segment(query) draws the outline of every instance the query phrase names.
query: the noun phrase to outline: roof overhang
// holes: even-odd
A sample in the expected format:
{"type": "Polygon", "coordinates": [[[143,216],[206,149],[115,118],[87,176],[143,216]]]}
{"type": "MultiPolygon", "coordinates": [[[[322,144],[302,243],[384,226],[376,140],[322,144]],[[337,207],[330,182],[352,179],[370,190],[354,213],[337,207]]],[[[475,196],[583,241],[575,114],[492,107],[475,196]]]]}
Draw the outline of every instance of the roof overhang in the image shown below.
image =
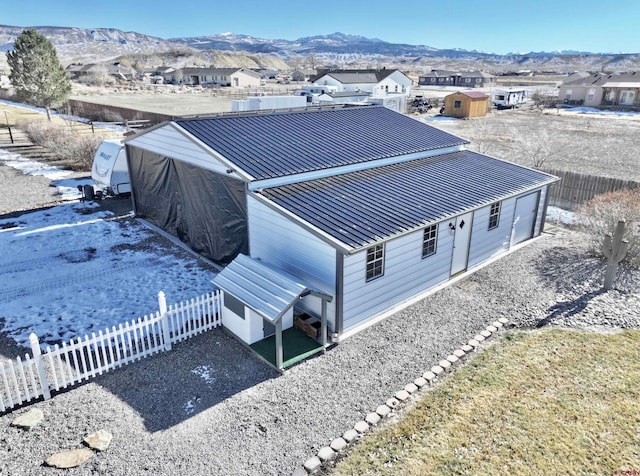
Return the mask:
{"type": "Polygon", "coordinates": [[[334,297],[310,286],[298,278],[284,271],[275,268],[259,260],[240,254],[223,270],[212,280],[214,285],[238,299],[271,323],[276,323],[301,298],[308,295],[313,295],[330,302],[334,297]]]}

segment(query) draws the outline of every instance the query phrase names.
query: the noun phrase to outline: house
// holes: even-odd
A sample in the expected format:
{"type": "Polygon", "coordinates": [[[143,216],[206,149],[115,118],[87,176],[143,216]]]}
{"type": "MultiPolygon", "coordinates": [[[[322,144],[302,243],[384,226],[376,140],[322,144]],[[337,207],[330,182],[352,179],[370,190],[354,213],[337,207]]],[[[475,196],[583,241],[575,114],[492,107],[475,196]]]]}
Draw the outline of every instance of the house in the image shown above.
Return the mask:
{"type": "Polygon", "coordinates": [[[177,119],[159,125],[125,140],[131,176],[133,206],[136,216],[176,237],[207,258],[226,266],[213,280],[224,291],[223,326],[251,346],[274,334],[278,367],[282,367],[282,337],[300,314],[317,319],[321,347],[354,334],[435,288],[470,272],[542,233],[549,187],[556,177],[465,149],[467,141],[409,117],[379,106],[362,106],[286,112],[177,119]]]}
{"type": "Polygon", "coordinates": [[[227,86],[239,87],[243,88],[260,86],[261,82],[260,74],[252,70],[245,68],[203,68],[193,67],[191,68],[181,68],[163,73],[164,82],[173,84],[198,85],[227,86]]]}
{"type": "Polygon", "coordinates": [[[67,66],[66,71],[71,80],[80,80],[89,76],[96,75],[103,75],[110,76],[116,79],[127,81],[133,79],[136,73],[134,69],[121,63],[118,62],[114,63],[102,63],[96,64],[92,63],[88,64],[71,64],[67,66]]]}
{"type": "Polygon", "coordinates": [[[559,88],[559,99],[566,104],[587,106],[600,108],[619,107],[635,110],[640,109],[640,73],[636,72],[626,73],[595,73],[591,74],[575,73],[569,76],[559,88]]]}
{"type": "Polygon", "coordinates": [[[350,91],[361,92],[366,92],[375,97],[380,97],[392,94],[398,94],[409,96],[411,91],[412,80],[402,72],[396,69],[383,69],[372,70],[324,70],[308,80],[312,85],[321,86],[335,86],[337,92],[346,92],[350,91]]]}
{"type": "Polygon", "coordinates": [[[490,74],[482,71],[462,71],[434,70],[429,73],[419,76],[418,84],[421,86],[457,86],[470,88],[473,87],[490,87],[496,84],[496,77],[490,74]]]}
{"type": "Polygon", "coordinates": [[[484,117],[489,107],[489,98],[486,94],[474,91],[463,91],[454,93],[446,96],[444,100],[444,115],[452,117],[463,118],[484,117]]]}
{"type": "Polygon", "coordinates": [[[302,82],[307,81],[311,78],[317,75],[317,70],[313,69],[305,69],[303,70],[296,70],[291,73],[291,80],[297,82],[302,82]]]}

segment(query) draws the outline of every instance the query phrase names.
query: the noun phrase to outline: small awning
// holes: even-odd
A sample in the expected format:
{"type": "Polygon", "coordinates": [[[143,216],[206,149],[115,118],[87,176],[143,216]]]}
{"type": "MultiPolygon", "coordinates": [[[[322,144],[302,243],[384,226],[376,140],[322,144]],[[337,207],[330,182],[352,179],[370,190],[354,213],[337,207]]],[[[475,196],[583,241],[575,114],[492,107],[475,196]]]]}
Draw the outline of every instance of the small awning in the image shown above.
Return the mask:
{"type": "Polygon", "coordinates": [[[258,260],[240,253],[233,261],[212,280],[213,284],[241,301],[250,308],[272,323],[279,321],[284,314],[294,305],[297,300],[306,295],[312,295],[317,296],[326,301],[332,301],[332,296],[317,290],[290,274],[272,267],[258,260]]]}

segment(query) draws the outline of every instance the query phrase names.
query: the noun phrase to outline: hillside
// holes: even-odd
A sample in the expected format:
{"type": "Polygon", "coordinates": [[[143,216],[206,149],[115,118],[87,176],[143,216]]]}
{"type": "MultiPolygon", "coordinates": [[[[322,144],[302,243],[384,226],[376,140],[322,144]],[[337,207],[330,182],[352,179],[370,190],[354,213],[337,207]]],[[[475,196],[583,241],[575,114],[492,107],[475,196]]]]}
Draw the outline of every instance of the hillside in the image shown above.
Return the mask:
{"type": "MultiPolygon", "coordinates": [[[[288,69],[289,67],[280,57],[273,55],[264,55],[248,52],[216,51],[205,51],[191,47],[186,44],[132,32],[124,32],[117,29],[104,28],[88,29],[44,26],[35,27],[37,31],[47,37],[56,48],[61,63],[65,66],[72,63],[82,64],[125,60],[141,68],[152,67],[165,64],[175,66],[198,66],[288,69]]],[[[15,39],[24,28],[20,27],[0,25],[0,70],[7,70],[5,52],[12,50],[15,39]]]]}
{"type": "MultiPolygon", "coordinates": [[[[382,65],[416,74],[435,69],[469,70],[478,69],[497,73],[521,70],[567,72],[580,70],[597,71],[619,71],[640,70],[640,54],[616,54],[581,52],[541,52],[497,54],[457,49],[438,49],[425,45],[394,44],[378,39],[340,33],[307,37],[295,40],[263,39],[241,34],[227,33],[208,36],[167,39],[109,28],[90,29],[42,26],[35,28],[53,43],[63,64],[126,61],[141,68],[165,65],[263,68],[281,70],[300,68],[368,68],[382,65]]],[[[22,27],[0,25],[0,53],[11,50],[16,36],[22,31],[22,27]]],[[[0,70],[7,70],[5,54],[0,54],[0,70]]]]}

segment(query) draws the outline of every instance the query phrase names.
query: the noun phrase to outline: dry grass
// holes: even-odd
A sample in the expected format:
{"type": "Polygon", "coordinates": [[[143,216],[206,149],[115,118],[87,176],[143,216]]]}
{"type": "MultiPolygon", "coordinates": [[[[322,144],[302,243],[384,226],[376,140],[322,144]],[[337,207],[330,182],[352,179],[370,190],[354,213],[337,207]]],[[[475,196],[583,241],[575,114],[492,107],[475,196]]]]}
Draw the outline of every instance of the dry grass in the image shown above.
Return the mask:
{"type": "Polygon", "coordinates": [[[400,421],[364,438],[336,468],[336,475],[379,474],[445,475],[452,474],[612,474],[616,471],[640,469],[640,331],[627,331],[616,334],[599,334],[560,330],[527,331],[509,332],[497,343],[476,357],[456,374],[426,395],[400,421]]]}
{"type": "Polygon", "coordinates": [[[13,128],[22,129],[33,143],[44,147],[49,153],[42,156],[41,160],[45,161],[50,160],[56,161],[56,165],[78,171],[89,171],[97,147],[102,140],[109,137],[120,137],[120,134],[112,131],[92,129],[90,124],[72,121],[53,116],[51,121],[47,120],[46,114],[35,111],[31,109],[11,106],[3,104],[0,108],[0,127],[5,128],[8,124],[13,128]]]}
{"type": "Polygon", "coordinates": [[[636,152],[640,146],[640,121],[634,118],[557,114],[549,114],[532,111],[495,111],[485,117],[466,121],[441,121],[433,124],[437,127],[470,140],[470,149],[530,167],[536,166],[628,180],[640,181],[640,171],[636,152]]]}

